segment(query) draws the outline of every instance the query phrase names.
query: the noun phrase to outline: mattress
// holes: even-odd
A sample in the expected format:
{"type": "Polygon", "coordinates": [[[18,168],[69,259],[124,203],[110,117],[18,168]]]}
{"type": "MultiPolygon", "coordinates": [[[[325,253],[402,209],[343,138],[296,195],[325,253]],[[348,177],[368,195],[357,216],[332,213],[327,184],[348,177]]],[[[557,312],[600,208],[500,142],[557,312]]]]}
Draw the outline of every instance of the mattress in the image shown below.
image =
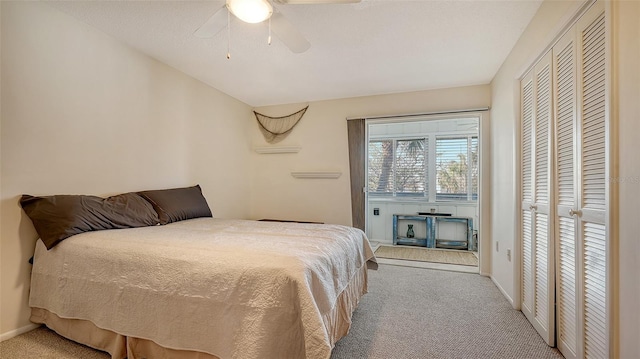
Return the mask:
{"type": "Polygon", "coordinates": [[[72,236],[48,251],[40,241],[36,246],[29,303],[31,307],[60,319],[87,322],[99,329],[125,337],[146,341],[171,350],[201,352],[220,358],[328,358],[336,341],[348,332],[352,312],[367,288],[366,262],[375,263],[373,252],[363,231],[347,226],[198,218],[159,226],[89,232],[72,236]]]}

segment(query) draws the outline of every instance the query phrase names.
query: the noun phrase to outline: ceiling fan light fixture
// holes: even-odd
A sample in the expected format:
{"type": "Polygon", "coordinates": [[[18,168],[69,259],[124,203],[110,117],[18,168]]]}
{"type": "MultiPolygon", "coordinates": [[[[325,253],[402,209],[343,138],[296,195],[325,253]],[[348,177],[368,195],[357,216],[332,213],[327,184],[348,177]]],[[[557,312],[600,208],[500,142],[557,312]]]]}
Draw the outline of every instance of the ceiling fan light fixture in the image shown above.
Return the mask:
{"type": "Polygon", "coordinates": [[[229,11],[241,20],[248,23],[258,23],[267,20],[272,15],[273,11],[272,5],[266,0],[227,0],[226,5],[229,11]]]}

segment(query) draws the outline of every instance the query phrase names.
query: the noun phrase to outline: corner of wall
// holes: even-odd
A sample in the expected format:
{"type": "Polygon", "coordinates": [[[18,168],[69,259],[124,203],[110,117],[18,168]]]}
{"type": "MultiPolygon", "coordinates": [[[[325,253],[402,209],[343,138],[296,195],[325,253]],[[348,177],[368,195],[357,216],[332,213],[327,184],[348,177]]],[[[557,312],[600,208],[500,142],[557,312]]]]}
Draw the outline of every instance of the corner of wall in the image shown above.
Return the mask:
{"type": "Polygon", "coordinates": [[[495,286],[496,286],[511,305],[513,309],[519,309],[516,304],[516,303],[510,295],[493,276],[490,276],[491,279],[495,286]]]}
{"type": "Polygon", "coordinates": [[[16,329],[3,333],[0,334],[0,342],[7,340],[35,329],[41,326],[40,324],[34,324],[32,323],[16,329]]]}

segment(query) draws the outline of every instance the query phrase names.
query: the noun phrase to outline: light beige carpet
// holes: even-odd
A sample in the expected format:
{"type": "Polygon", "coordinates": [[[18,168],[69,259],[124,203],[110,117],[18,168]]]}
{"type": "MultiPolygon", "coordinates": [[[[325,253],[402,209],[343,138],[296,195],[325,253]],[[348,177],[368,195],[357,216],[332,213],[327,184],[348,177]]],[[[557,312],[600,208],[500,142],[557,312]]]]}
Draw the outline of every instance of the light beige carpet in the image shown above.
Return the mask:
{"type": "Polygon", "coordinates": [[[380,246],[375,252],[376,257],[382,258],[429,262],[442,263],[471,266],[478,266],[478,259],[472,252],[460,250],[455,250],[433,249],[416,247],[400,246],[380,246]]]}
{"type": "MultiPolygon", "coordinates": [[[[369,293],[362,298],[353,316],[352,325],[347,336],[338,341],[330,359],[405,359],[409,358],[432,359],[454,358],[509,359],[564,359],[558,350],[547,345],[520,311],[515,310],[489,278],[480,275],[382,264],[377,271],[369,271],[369,293]]],[[[96,351],[62,338],[46,328],[40,328],[0,343],[0,359],[111,359],[108,354],[96,351]]]]}
{"type": "Polygon", "coordinates": [[[41,327],[0,343],[0,358],[5,359],[88,359],[109,359],[112,357],[108,353],[95,350],[62,337],[42,325],[41,327]]]}

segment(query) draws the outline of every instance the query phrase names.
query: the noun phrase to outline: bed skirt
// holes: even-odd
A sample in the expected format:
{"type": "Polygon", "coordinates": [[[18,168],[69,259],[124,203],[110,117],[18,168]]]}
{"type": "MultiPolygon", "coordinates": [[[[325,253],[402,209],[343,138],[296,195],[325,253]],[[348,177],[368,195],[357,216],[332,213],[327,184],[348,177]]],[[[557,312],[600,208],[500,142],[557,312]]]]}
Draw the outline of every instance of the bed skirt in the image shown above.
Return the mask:
{"type": "MultiPolygon", "coordinates": [[[[149,358],[160,359],[223,359],[211,354],[197,351],[179,350],[164,347],[151,340],[127,336],[108,330],[100,328],[88,320],[79,319],[63,318],[48,310],[42,308],[32,307],[30,320],[35,323],[44,324],[49,328],[62,336],[95,349],[109,353],[112,359],[145,359],[149,358]]],[[[360,299],[367,291],[367,265],[364,265],[351,280],[349,284],[338,297],[337,303],[331,311],[322,317],[327,330],[328,338],[332,348],[338,340],[347,334],[351,325],[352,314],[358,304],[360,299]]]]}

